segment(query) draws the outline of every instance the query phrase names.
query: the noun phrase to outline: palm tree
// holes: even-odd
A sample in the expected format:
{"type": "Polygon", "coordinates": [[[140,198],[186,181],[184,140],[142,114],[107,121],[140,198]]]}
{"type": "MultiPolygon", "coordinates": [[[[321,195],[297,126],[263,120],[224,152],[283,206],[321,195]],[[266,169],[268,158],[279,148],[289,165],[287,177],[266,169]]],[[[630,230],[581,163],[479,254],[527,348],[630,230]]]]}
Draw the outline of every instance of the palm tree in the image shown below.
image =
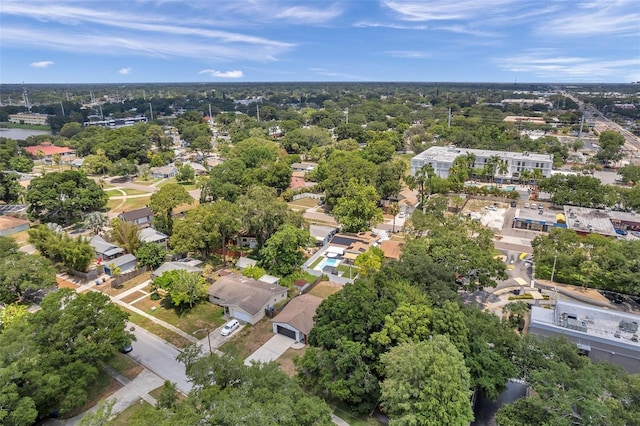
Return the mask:
{"type": "Polygon", "coordinates": [[[128,253],[133,253],[140,247],[141,243],[139,236],[139,229],[135,223],[123,221],[120,219],[116,218],[111,221],[112,229],[110,235],[111,239],[118,244],[128,253]]]}
{"type": "Polygon", "coordinates": [[[498,173],[504,178],[507,174],[509,171],[509,166],[507,161],[503,160],[499,162],[498,169],[498,173]]]}
{"type": "Polygon", "coordinates": [[[544,177],[541,169],[539,168],[537,168],[533,170],[531,174],[531,178],[534,182],[534,185],[537,185],[538,181],[544,177]]]}
{"type": "Polygon", "coordinates": [[[46,174],[45,173],[44,160],[43,162],[45,155],[43,150],[39,149],[36,151],[36,155],[39,160],[40,160],[42,171],[42,175],[46,174]]]}
{"type": "Polygon", "coordinates": [[[493,155],[488,159],[487,164],[487,166],[489,166],[491,170],[491,181],[493,182],[495,178],[496,172],[496,171],[498,167],[502,161],[500,157],[497,155],[493,155]]]}
{"type": "Polygon", "coordinates": [[[391,203],[389,206],[389,213],[393,215],[393,222],[392,229],[392,233],[395,233],[395,225],[396,215],[399,213],[400,209],[398,203],[391,203]]]}
{"type": "Polygon", "coordinates": [[[528,184],[531,176],[531,172],[527,170],[523,170],[520,174],[520,179],[521,183],[524,182],[524,184],[528,184]]]}
{"type": "Polygon", "coordinates": [[[95,235],[99,234],[107,223],[107,217],[99,212],[91,212],[85,216],[84,224],[85,228],[91,229],[95,235]]]}
{"type": "Polygon", "coordinates": [[[60,153],[54,153],[52,156],[53,163],[57,165],[58,167],[58,171],[61,171],[61,162],[62,162],[60,153]]]}

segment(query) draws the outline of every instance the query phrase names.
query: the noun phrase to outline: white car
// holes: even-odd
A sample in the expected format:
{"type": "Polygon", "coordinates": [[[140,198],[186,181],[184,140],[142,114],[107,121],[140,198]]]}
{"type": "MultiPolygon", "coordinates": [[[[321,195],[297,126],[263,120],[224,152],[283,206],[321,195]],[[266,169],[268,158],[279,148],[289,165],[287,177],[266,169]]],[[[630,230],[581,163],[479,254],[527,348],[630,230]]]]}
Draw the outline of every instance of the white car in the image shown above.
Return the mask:
{"type": "Polygon", "coordinates": [[[531,206],[532,209],[537,209],[537,207],[536,203],[532,203],[531,206]]]}
{"type": "Polygon", "coordinates": [[[240,324],[238,320],[234,319],[230,321],[222,328],[221,333],[222,336],[227,336],[240,327],[240,324]]]}
{"type": "Polygon", "coordinates": [[[497,208],[493,205],[489,205],[485,207],[486,210],[491,211],[497,211],[497,208]]]}
{"type": "Polygon", "coordinates": [[[530,207],[529,203],[525,203],[524,206],[525,208],[529,208],[530,207]]]}

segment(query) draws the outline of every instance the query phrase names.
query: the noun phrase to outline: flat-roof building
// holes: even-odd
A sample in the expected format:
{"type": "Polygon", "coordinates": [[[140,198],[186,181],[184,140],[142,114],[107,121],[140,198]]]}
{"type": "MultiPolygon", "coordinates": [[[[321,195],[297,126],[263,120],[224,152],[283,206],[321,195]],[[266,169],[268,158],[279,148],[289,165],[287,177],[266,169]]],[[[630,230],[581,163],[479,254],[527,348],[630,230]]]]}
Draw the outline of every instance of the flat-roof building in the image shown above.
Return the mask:
{"type": "Polygon", "coordinates": [[[523,171],[527,171],[531,172],[536,169],[540,169],[544,177],[550,177],[553,163],[553,155],[525,152],[514,152],[487,150],[478,149],[458,148],[454,146],[435,146],[429,148],[412,158],[410,170],[412,177],[419,170],[427,164],[430,164],[436,175],[442,178],[449,178],[449,170],[457,157],[464,156],[471,154],[475,156],[475,161],[474,168],[481,169],[488,164],[491,157],[497,157],[507,165],[508,169],[504,174],[497,172],[496,176],[505,179],[518,179],[523,171]]]}
{"type": "Polygon", "coordinates": [[[594,360],[598,359],[610,362],[621,366],[631,373],[640,373],[640,352],[639,333],[640,315],[598,308],[587,305],[562,301],[558,301],[554,309],[532,306],[529,333],[542,336],[564,336],[576,344],[580,350],[594,360]]]}
{"type": "Polygon", "coordinates": [[[147,122],[148,120],[146,116],[136,116],[138,117],[133,117],[110,119],[105,120],[89,121],[83,123],[84,127],[93,126],[98,126],[113,129],[130,126],[134,125],[141,122],[147,122]]]}
{"type": "Polygon", "coordinates": [[[49,115],[45,114],[33,113],[20,113],[16,114],[9,114],[9,122],[19,124],[38,125],[42,125],[44,126],[48,125],[48,121],[49,115]]]}

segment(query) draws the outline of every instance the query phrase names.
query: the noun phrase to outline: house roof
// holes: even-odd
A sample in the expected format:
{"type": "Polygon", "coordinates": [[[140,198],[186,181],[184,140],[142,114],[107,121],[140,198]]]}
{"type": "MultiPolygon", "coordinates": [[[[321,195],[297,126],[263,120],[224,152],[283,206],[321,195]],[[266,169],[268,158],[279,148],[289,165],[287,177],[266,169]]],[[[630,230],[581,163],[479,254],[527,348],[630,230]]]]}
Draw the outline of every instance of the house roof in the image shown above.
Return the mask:
{"type": "Polygon", "coordinates": [[[26,225],[24,224],[29,225],[29,221],[9,216],[6,216],[0,215],[0,230],[5,230],[15,228],[19,226],[26,225]]]}
{"type": "Polygon", "coordinates": [[[336,231],[338,231],[336,227],[317,225],[312,224],[309,228],[310,235],[317,239],[323,240],[327,236],[336,231]]]}
{"type": "Polygon", "coordinates": [[[145,206],[145,207],[129,211],[124,211],[117,216],[125,221],[133,221],[141,218],[148,217],[152,217],[153,213],[149,207],[145,206]]]}
{"type": "Polygon", "coordinates": [[[269,284],[236,274],[230,274],[223,277],[221,277],[210,286],[207,291],[208,294],[222,301],[221,305],[226,306],[236,306],[251,315],[257,314],[273,297],[287,292],[288,288],[273,284],[269,284]]]}
{"type": "Polygon", "coordinates": [[[202,272],[202,269],[190,264],[186,262],[173,261],[171,262],[166,262],[162,264],[159,268],[155,270],[152,274],[153,277],[157,277],[162,275],[165,272],[182,269],[188,272],[196,272],[198,273],[202,272]]]}
{"type": "Polygon", "coordinates": [[[95,235],[89,242],[91,246],[93,246],[97,254],[109,257],[113,256],[120,253],[124,253],[124,249],[121,248],[104,240],[101,236],[95,235]]]}
{"type": "Polygon", "coordinates": [[[404,244],[401,242],[388,240],[384,240],[380,245],[380,249],[383,251],[386,258],[395,259],[399,259],[404,244]]]}
{"type": "Polygon", "coordinates": [[[270,284],[277,284],[280,280],[280,278],[272,275],[264,274],[258,280],[258,281],[270,284]]]}
{"type": "Polygon", "coordinates": [[[303,162],[299,163],[293,163],[291,164],[291,168],[295,169],[299,169],[312,170],[317,166],[317,163],[310,163],[303,162]]]}
{"type": "Polygon", "coordinates": [[[271,320],[273,322],[285,323],[292,326],[306,335],[310,332],[314,325],[314,317],[318,306],[322,303],[323,299],[319,297],[309,294],[304,294],[292,299],[278,315],[271,320]]]}
{"type": "Polygon", "coordinates": [[[76,151],[67,147],[60,147],[50,144],[43,144],[37,145],[35,146],[25,147],[25,151],[29,154],[33,156],[37,156],[39,150],[46,156],[49,156],[55,154],[60,154],[73,153],[76,151]]]}
{"type": "Polygon", "coordinates": [[[166,165],[168,166],[154,167],[150,168],[150,173],[155,174],[169,175],[170,174],[174,172],[177,172],[177,168],[173,165],[166,165]]]}
{"type": "Polygon", "coordinates": [[[257,264],[257,260],[252,259],[245,257],[240,257],[236,263],[236,267],[240,269],[243,269],[249,267],[258,265],[257,264]]]}
{"type": "Polygon", "coordinates": [[[124,255],[116,258],[106,263],[109,267],[113,266],[114,268],[116,267],[120,267],[129,263],[133,261],[137,261],[136,257],[132,254],[126,254],[124,255]]]}
{"type": "Polygon", "coordinates": [[[150,243],[162,241],[167,240],[168,236],[152,228],[146,228],[139,231],[139,238],[141,242],[146,243],[150,243]]]}

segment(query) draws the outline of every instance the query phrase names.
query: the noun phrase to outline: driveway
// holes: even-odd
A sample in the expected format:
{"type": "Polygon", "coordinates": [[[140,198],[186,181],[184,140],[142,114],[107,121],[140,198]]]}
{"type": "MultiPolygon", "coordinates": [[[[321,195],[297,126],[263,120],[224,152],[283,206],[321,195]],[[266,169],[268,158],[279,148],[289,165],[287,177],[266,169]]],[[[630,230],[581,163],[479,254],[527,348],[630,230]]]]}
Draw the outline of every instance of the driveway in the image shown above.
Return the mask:
{"type": "Polygon", "coordinates": [[[275,360],[283,354],[289,348],[296,344],[295,340],[280,334],[275,334],[271,339],[264,344],[248,357],[244,361],[245,365],[251,365],[251,362],[260,362],[267,363],[275,360]]]}

